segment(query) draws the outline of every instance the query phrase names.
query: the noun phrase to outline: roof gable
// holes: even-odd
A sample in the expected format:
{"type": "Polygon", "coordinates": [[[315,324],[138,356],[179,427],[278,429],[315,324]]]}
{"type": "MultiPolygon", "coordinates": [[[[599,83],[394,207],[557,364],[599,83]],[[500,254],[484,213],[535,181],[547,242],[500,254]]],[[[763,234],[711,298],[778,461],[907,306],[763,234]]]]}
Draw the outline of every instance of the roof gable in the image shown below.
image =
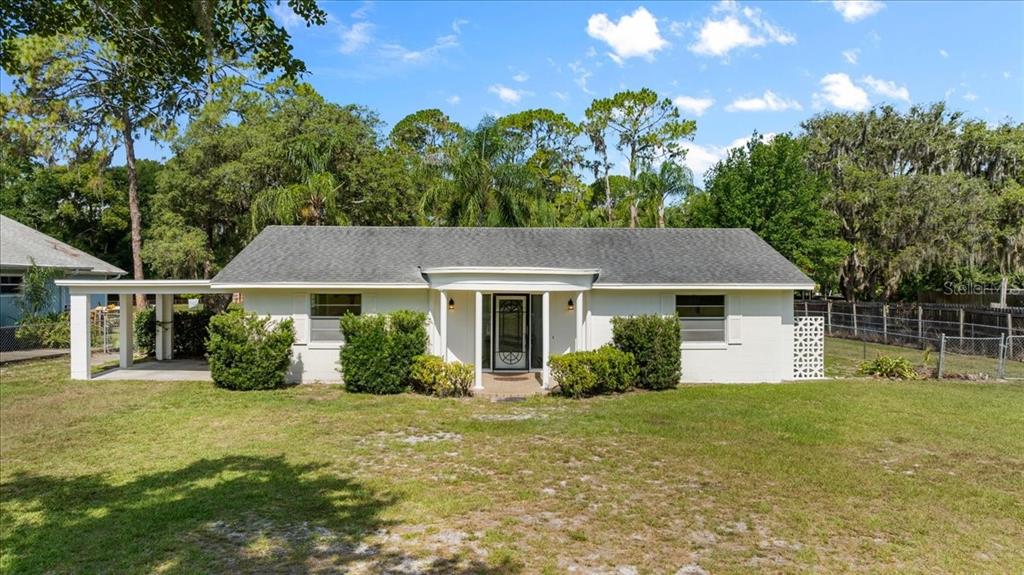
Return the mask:
{"type": "Polygon", "coordinates": [[[797,284],[806,285],[813,283],[798,269],[749,229],[511,228],[344,227],[268,226],[212,280],[215,285],[308,283],[428,285],[421,271],[428,268],[498,268],[600,269],[595,285],[797,284]]]}
{"type": "Polygon", "coordinates": [[[8,217],[0,215],[0,266],[19,268],[27,268],[34,264],[38,266],[64,269],[69,271],[88,272],[109,275],[121,275],[127,273],[115,266],[8,217]]]}

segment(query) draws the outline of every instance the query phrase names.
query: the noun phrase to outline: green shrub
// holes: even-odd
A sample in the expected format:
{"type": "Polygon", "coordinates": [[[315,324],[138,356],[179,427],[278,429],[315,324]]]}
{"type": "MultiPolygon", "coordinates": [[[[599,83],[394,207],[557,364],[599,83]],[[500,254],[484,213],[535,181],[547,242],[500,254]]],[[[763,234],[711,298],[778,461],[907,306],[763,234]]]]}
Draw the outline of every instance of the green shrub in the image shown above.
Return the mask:
{"type": "Polygon", "coordinates": [[[639,370],[637,386],[649,389],[666,389],[676,387],[681,377],[681,346],[678,322],[674,317],[666,317],[654,315],[643,315],[632,317],[614,317],[612,321],[614,346],[623,351],[632,354],[639,370]]]}
{"type": "Polygon", "coordinates": [[[347,390],[378,394],[390,394],[403,392],[411,386],[410,371],[415,357],[424,354],[427,344],[426,313],[404,310],[400,310],[386,315],[357,315],[347,314],[341,318],[341,328],[345,341],[340,353],[341,372],[347,390]]]}
{"type": "Polygon", "coordinates": [[[872,360],[861,363],[858,370],[858,374],[894,379],[916,379],[918,375],[910,361],[905,358],[898,356],[893,356],[881,355],[872,360]]]}
{"type": "Polygon", "coordinates": [[[270,389],[282,386],[291,362],[291,353],[295,335],[292,320],[286,319],[273,324],[269,318],[239,311],[230,311],[213,317],[209,324],[209,336],[206,344],[211,375],[216,386],[236,390],[270,389]]]}
{"type": "Polygon", "coordinates": [[[596,394],[599,392],[597,378],[590,365],[589,356],[590,352],[572,352],[561,355],[550,356],[549,365],[551,372],[551,376],[557,385],[558,392],[567,397],[577,398],[596,394]]]}
{"type": "Polygon", "coordinates": [[[575,398],[603,393],[627,391],[635,386],[638,374],[638,368],[632,355],[611,346],[607,345],[596,350],[574,352],[552,357],[549,361],[553,378],[558,387],[558,392],[566,396],[575,398]]]}
{"type": "MultiPolygon", "coordinates": [[[[205,346],[210,320],[215,314],[210,310],[200,308],[187,310],[175,310],[173,321],[173,356],[177,358],[201,358],[208,352],[205,346]]],[[[147,353],[155,352],[156,317],[155,308],[148,307],[136,310],[133,328],[134,332],[136,348],[147,353]]]]}
{"type": "Polygon", "coordinates": [[[69,314],[65,312],[41,316],[35,316],[24,319],[15,332],[15,337],[20,347],[27,348],[70,348],[70,321],[69,314]]]}
{"type": "Polygon", "coordinates": [[[623,392],[633,388],[636,384],[639,374],[639,369],[632,354],[618,349],[610,345],[606,345],[594,351],[584,352],[589,354],[590,367],[597,379],[597,385],[601,392],[623,392]]]}
{"type": "Polygon", "coordinates": [[[419,355],[414,358],[410,371],[410,377],[413,388],[417,392],[440,397],[464,397],[472,395],[471,389],[475,378],[475,369],[473,365],[456,362],[445,362],[441,357],[430,355],[419,355]]]}

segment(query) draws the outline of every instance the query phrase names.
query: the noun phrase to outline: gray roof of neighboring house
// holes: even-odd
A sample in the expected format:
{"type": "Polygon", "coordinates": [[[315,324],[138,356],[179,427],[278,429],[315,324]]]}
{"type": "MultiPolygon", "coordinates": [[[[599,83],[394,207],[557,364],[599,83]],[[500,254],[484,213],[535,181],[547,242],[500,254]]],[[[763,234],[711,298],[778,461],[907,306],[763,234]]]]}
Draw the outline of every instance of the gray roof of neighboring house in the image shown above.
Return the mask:
{"type": "Polygon", "coordinates": [[[0,267],[26,268],[33,264],[42,267],[58,268],[83,273],[93,273],[105,275],[120,275],[128,273],[119,268],[8,217],[0,215],[0,267]]]}
{"type": "Polygon", "coordinates": [[[420,270],[437,267],[509,267],[601,269],[596,284],[813,284],[807,276],[749,229],[495,228],[352,227],[268,226],[212,280],[214,284],[287,283],[410,284],[427,285],[420,270]]]}

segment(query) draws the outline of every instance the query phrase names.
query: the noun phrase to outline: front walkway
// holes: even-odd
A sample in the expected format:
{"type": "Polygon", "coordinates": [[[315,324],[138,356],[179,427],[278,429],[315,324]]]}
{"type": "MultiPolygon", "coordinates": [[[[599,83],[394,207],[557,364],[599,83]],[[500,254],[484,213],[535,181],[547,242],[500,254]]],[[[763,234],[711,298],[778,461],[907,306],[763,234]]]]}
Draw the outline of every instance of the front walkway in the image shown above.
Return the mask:
{"type": "Polygon", "coordinates": [[[114,368],[94,375],[92,379],[97,380],[128,380],[151,381],[212,381],[207,361],[200,359],[177,359],[175,360],[153,361],[146,361],[134,364],[126,368],[114,368]]]}
{"type": "Polygon", "coordinates": [[[474,397],[494,399],[513,399],[548,393],[541,385],[541,374],[536,372],[510,373],[500,373],[484,372],[482,375],[483,389],[473,389],[474,397]]]}

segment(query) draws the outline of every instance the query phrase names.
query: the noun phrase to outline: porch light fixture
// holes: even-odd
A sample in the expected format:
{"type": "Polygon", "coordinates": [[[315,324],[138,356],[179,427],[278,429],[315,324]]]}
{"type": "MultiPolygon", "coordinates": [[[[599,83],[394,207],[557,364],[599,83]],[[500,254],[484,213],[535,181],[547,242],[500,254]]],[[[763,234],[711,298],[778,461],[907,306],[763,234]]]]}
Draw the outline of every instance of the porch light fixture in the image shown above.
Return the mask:
{"type": "Polygon", "coordinates": [[[455,308],[455,303],[453,298],[449,298],[448,303],[448,310],[454,310],[455,308]]]}
{"type": "Polygon", "coordinates": [[[575,309],[575,305],[574,301],[571,297],[568,301],[567,306],[567,310],[570,311],[574,311],[575,309]]]}

